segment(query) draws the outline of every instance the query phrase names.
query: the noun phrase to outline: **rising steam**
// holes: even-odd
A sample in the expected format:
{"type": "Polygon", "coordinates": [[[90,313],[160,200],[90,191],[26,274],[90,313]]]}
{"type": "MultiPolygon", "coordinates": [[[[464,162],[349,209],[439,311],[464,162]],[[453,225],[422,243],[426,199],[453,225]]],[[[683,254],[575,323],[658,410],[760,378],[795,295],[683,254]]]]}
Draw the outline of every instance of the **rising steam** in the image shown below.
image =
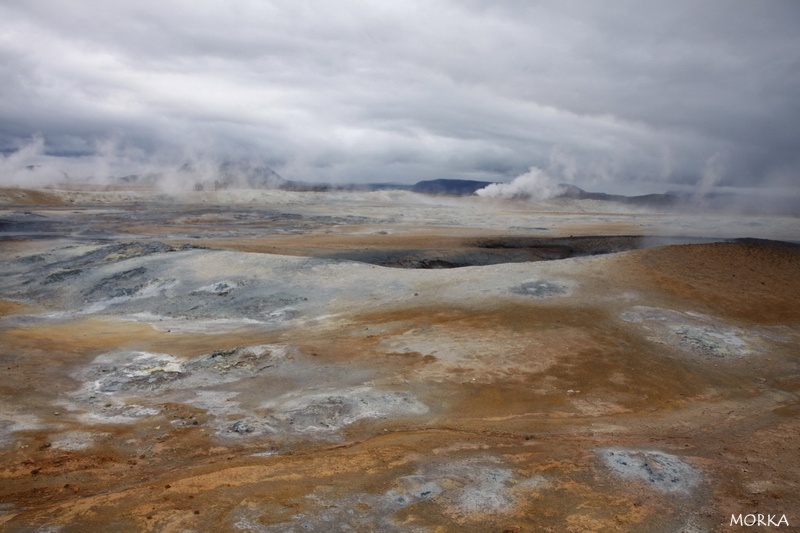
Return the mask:
{"type": "Polygon", "coordinates": [[[518,176],[509,183],[494,183],[476,191],[477,196],[489,198],[545,200],[561,195],[565,192],[566,186],[557,182],[553,177],[538,167],[531,167],[526,173],[518,176]]]}
{"type": "Polygon", "coordinates": [[[269,189],[281,186],[285,181],[279,174],[260,161],[246,158],[231,160],[189,150],[182,154],[149,155],[141,151],[120,144],[113,139],[97,140],[91,155],[72,157],[58,157],[47,154],[43,136],[36,134],[27,143],[8,155],[0,155],[0,186],[31,188],[47,187],[144,189],[172,193],[191,191],[234,189],[269,189]]]}
{"type": "Polygon", "coordinates": [[[35,135],[29,142],[14,152],[7,155],[0,154],[0,185],[23,187],[38,187],[66,180],[68,176],[62,171],[49,165],[44,160],[44,138],[40,135],[35,135]]]}

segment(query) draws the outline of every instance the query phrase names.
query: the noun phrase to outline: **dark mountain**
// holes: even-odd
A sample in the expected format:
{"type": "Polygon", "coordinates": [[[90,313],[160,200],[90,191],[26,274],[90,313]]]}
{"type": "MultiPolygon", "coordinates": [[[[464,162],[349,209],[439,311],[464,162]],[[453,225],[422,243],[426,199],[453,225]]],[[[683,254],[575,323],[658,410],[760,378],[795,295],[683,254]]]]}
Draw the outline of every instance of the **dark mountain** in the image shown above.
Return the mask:
{"type": "Polygon", "coordinates": [[[452,195],[461,196],[472,195],[478,190],[490,185],[492,182],[456,179],[436,179],[432,180],[421,181],[411,186],[410,190],[418,193],[440,195],[452,195]]]}
{"type": "Polygon", "coordinates": [[[409,190],[411,186],[393,183],[376,183],[356,184],[348,183],[342,184],[320,183],[308,182],[292,180],[287,180],[278,188],[285,190],[303,192],[349,191],[365,191],[388,190],[409,190]]]}
{"type": "Polygon", "coordinates": [[[279,187],[284,190],[321,192],[330,191],[366,191],[389,190],[404,190],[423,194],[438,195],[466,196],[474,194],[478,190],[491,184],[491,182],[455,179],[437,179],[417,182],[416,184],[408,185],[393,183],[340,184],[313,183],[300,181],[285,181],[279,187]]]}
{"type": "Polygon", "coordinates": [[[670,193],[660,194],[651,194],[634,196],[616,195],[604,193],[592,192],[588,192],[578,187],[568,184],[559,184],[562,191],[556,198],[568,198],[584,200],[585,199],[607,201],[612,201],[632,205],[637,205],[655,207],[663,207],[675,205],[682,200],[678,195],[670,193]]]}

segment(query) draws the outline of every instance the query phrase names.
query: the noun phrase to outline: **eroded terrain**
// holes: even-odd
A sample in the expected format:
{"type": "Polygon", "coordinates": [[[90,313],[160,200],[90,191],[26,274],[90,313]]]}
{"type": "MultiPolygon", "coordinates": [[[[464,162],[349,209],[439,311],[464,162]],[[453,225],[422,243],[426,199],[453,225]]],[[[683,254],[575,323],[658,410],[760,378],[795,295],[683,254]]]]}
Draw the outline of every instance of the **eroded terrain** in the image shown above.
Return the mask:
{"type": "Polygon", "coordinates": [[[799,240],[798,218],[620,212],[587,201],[536,206],[386,194],[243,193],[240,197],[207,194],[186,198],[6,191],[0,221],[3,273],[0,277],[0,356],[6,378],[0,388],[0,531],[724,531],[733,513],[785,515],[793,528],[800,523],[800,404],[800,246],[762,239],[799,240]]]}

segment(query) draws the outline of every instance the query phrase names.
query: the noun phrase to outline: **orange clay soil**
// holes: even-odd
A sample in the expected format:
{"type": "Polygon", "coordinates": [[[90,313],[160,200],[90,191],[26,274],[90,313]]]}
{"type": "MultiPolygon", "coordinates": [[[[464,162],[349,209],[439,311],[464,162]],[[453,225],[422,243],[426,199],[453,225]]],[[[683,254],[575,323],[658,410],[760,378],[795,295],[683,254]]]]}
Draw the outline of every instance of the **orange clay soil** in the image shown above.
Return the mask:
{"type": "MultiPolygon", "coordinates": [[[[70,370],[111,349],[135,349],[191,357],[217,349],[263,343],[288,343],[319,363],[372,371],[378,384],[409,389],[431,409],[422,417],[359,420],[344,429],[341,442],[309,439],[277,450],[266,440],[224,440],[213,435],[206,411],[182,403],[163,402],[162,413],[130,424],[67,428],[100,435],[86,449],[57,449],[46,426],[20,430],[21,440],[0,455],[0,500],[10,507],[0,518],[0,531],[18,531],[21,526],[63,524],[61,531],[302,531],[300,525],[355,523],[357,531],[381,530],[389,523],[399,531],[641,531],[724,530],[732,513],[786,514],[793,527],[800,522],[800,445],[798,331],[800,323],[800,260],[795,249],[754,244],[714,244],[666,247],[612,256],[593,282],[603,284],[560,302],[500,298],[475,307],[417,305],[337,318],[337,323],[267,333],[244,331],[215,335],[172,334],[130,320],[90,318],[60,323],[4,327],[0,357],[6,378],[0,394],[6,407],[32,413],[49,424],[59,424],[57,397],[80,386],[70,370]],[[619,318],[623,304],[605,306],[592,299],[601,293],[619,294],[635,290],[636,305],[700,311],[752,328],[779,326],[784,340],[768,342],[768,352],[732,360],[696,357],[648,338],[648,334],[619,318]],[[448,499],[447,493],[409,505],[388,504],[406,482],[472,460],[500,466],[521,482],[500,495],[500,508],[470,510],[462,500],[472,493],[463,476],[451,475],[440,485],[463,499],[448,499]],[[702,474],[702,481],[689,495],[658,492],[638,481],[613,477],[598,459],[596,449],[610,446],[661,451],[682,457],[702,474]]],[[[3,303],[4,315],[20,311],[13,304],[3,303]]]]}
{"type": "Polygon", "coordinates": [[[48,192],[29,189],[11,188],[0,188],[0,205],[16,205],[57,206],[62,206],[67,204],[63,200],[56,195],[48,192]]]}
{"type": "Polygon", "coordinates": [[[5,316],[9,315],[22,314],[26,313],[31,312],[32,306],[27,305],[12,301],[6,300],[0,300],[0,316],[5,316]]]}
{"type": "Polygon", "coordinates": [[[766,243],[762,241],[673,246],[637,251],[628,255],[621,261],[625,268],[619,273],[630,281],[630,286],[667,294],[688,305],[701,306],[714,315],[768,324],[797,323],[800,317],[800,246],[780,243],[766,243]]]}

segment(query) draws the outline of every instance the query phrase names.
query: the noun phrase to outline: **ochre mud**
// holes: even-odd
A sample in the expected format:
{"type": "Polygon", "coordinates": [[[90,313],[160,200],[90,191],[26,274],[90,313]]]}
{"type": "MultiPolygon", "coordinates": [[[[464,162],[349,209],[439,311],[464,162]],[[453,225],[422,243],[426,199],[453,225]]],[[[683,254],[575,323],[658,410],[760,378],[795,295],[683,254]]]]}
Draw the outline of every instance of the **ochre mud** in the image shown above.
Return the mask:
{"type": "MultiPolygon", "coordinates": [[[[783,243],[749,242],[733,242],[688,246],[673,246],[634,252],[625,259],[626,266],[633,270],[631,285],[669,294],[683,301],[685,305],[702,306],[717,315],[761,323],[795,323],[800,320],[800,284],[797,274],[800,270],[800,246],[783,243]]],[[[621,270],[628,276],[629,270],[621,270]]]]}
{"type": "MultiPolygon", "coordinates": [[[[610,256],[586,271],[583,284],[566,298],[525,300],[510,294],[466,306],[428,300],[418,304],[387,302],[380,309],[340,315],[331,320],[267,331],[248,329],[206,334],[171,332],[117,316],[98,316],[31,323],[11,322],[3,326],[0,359],[5,378],[0,395],[6,414],[35,416],[39,423],[17,429],[0,456],[0,531],[13,531],[57,525],[61,531],[269,531],[317,529],[326,512],[334,525],[351,521],[357,531],[379,530],[385,518],[399,531],[662,531],[725,530],[732,513],[786,514],[793,526],[800,523],[800,407],[800,328],[800,258],[796,248],[755,243],[723,243],[655,248],[610,256]],[[359,419],[341,430],[341,439],[222,438],[214,433],[211,414],[196,406],[164,399],[160,413],[128,424],[82,423],[65,417],[58,400],[82,386],[75,370],[107,352],[132,350],[192,358],[217,350],[261,344],[292,345],[298,362],[369,375],[368,386],[409,391],[430,409],[425,415],[359,419]],[[634,306],[713,316],[759,338],[751,356],[721,358],[656,336],[658,323],[625,321],[622,314],[634,306]],[[700,473],[702,481],[686,493],[663,493],[639,481],[614,477],[598,458],[597,449],[612,447],[660,451],[682,458],[700,473]],[[471,509],[451,494],[472,495],[468,472],[489,466],[510,475],[496,507],[471,509]],[[404,483],[438,474],[442,495],[392,507],[386,495],[400,495],[404,483]],[[69,431],[97,434],[89,447],[60,450],[53,441],[69,431]]],[[[459,229],[458,234],[328,236],[206,240],[203,245],[246,251],[304,255],[316,248],[458,246],[471,236],[459,229]]],[[[267,398],[271,392],[255,378],[231,390],[267,398]]],[[[26,305],[0,300],[0,314],[12,318],[32,312],[26,305]]]]}

